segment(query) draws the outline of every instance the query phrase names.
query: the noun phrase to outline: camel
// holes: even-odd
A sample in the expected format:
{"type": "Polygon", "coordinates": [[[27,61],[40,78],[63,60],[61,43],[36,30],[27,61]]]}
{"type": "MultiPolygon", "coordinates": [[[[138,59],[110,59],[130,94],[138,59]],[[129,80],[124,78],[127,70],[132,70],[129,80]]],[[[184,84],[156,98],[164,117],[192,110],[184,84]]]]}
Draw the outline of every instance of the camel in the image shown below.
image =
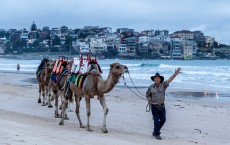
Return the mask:
{"type": "MultiPolygon", "coordinates": [[[[72,97],[72,92],[73,92],[75,96],[76,106],[76,115],[78,119],[80,126],[80,128],[84,128],[84,127],[81,120],[79,112],[80,102],[81,97],[84,97],[86,102],[87,118],[87,131],[91,131],[90,127],[90,123],[89,123],[91,111],[90,102],[90,98],[93,98],[94,96],[98,96],[98,99],[103,108],[104,113],[104,117],[102,126],[101,130],[103,133],[107,133],[108,131],[106,128],[106,118],[108,111],[108,109],[106,103],[104,94],[110,92],[115,86],[118,82],[120,77],[125,73],[128,72],[128,67],[119,63],[113,63],[111,64],[110,65],[110,69],[108,77],[105,81],[103,79],[99,70],[93,69],[86,78],[83,83],[83,84],[82,88],[76,87],[75,83],[70,82],[70,88],[64,99],[62,111],[62,114],[64,113],[68,102],[68,99],[72,97]]],[[[64,115],[62,115],[59,125],[64,125],[64,115]]]]}
{"type": "MultiPolygon", "coordinates": [[[[55,118],[59,118],[60,116],[58,112],[58,100],[60,95],[61,99],[62,100],[63,100],[64,94],[64,87],[69,74],[70,62],[68,61],[65,63],[63,63],[63,71],[56,75],[58,76],[55,78],[57,82],[56,83],[53,79],[52,81],[52,75],[50,81],[51,87],[53,91],[52,99],[53,97],[55,101],[55,118]]],[[[65,119],[68,119],[66,112],[65,114],[65,119]]],[[[61,105],[60,108],[62,108],[61,105]]],[[[52,74],[55,75],[57,74],[52,74]]]]}
{"type": "Polygon", "coordinates": [[[43,97],[42,103],[42,106],[44,106],[48,105],[49,109],[50,108],[52,107],[51,100],[51,91],[49,82],[51,73],[52,71],[52,60],[44,59],[43,60],[38,68],[37,73],[36,71],[36,76],[39,86],[39,96],[38,103],[41,103],[41,93],[43,97]],[[47,101],[47,97],[48,95],[48,99],[47,101]]]}

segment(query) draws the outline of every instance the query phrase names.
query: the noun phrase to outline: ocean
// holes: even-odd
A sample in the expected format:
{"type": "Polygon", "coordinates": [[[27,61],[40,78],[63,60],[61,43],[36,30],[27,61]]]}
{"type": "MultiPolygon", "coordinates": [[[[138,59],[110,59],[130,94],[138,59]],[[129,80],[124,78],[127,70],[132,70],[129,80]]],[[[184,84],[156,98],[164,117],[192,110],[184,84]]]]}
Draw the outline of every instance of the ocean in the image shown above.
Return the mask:
{"type": "MultiPolygon", "coordinates": [[[[132,87],[136,86],[138,88],[147,87],[153,83],[150,77],[154,75],[157,72],[164,76],[166,81],[174,72],[176,68],[180,67],[182,69],[182,73],[177,76],[170,84],[170,90],[176,90],[181,92],[190,91],[209,93],[210,92],[217,96],[222,95],[230,97],[228,95],[230,88],[230,61],[228,60],[174,60],[132,60],[108,59],[98,60],[98,61],[103,71],[102,76],[105,80],[108,76],[109,68],[111,63],[118,62],[127,66],[129,70],[129,74],[124,75],[125,82],[122,77],[117,85],[118,86],[124,86],[124,81],[128,86],[132,87]]],[[[16,67],[19,62],[21,67],[20,71],[24,72],[33,73],[35,74],[37,68],[40,63],[41,59],[14,59],[0,58],[0,71],[16,71],[16,67]]]]}

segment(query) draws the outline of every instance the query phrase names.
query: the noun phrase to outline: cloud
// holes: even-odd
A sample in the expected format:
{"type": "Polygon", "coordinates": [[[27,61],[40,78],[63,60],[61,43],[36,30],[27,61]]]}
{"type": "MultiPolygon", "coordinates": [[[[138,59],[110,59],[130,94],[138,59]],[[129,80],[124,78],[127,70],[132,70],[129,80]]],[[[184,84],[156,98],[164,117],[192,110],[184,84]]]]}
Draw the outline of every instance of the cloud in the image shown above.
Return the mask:
{"type": "Polygon", "coordinates": [[[71,28],[80,28],[87,25],[107,26],[115,28],[124,27],[132,28],[138,31],[149,29],[167,29],[171,32],[184,29],[191,30],[199,30],[204,31],[205,34],[216,34],[212,37],[219,37],[229,43],[230,43],[230,39],[227,33],[229,31],[230,17],[230,1],[228,0],[186,0],[106,0],[41,0],[37,1],[27,0],[9,0],[5,1],[1,1],[0,10],[1,13],[0,18],[0,28],[29,28],[34,20],[38,27],[48,26],[53,27],[59,27],[63,25],[69,26],[71,28]]]}

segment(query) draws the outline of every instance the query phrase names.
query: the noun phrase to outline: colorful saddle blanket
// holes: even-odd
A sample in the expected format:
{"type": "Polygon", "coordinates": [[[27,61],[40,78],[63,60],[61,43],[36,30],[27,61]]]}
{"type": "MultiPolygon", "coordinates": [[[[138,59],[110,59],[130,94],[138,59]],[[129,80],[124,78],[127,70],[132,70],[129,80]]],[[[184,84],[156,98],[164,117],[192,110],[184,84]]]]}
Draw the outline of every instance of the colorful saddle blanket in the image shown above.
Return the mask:
{"type": "Polygon", "coordinates": [[[64,69],[60,74],[61,75],[56,75],[58,74],[54,73],[50,76],[51,80],[55,82],[56,84],[60,84],[59,83],[63,76],[64,75],[68,72],[70,71],[68,69],[64,69]]]}
{"type": "Polygon", "coordinates": [[[77,87],[82,88],[84,80],[85,80],[88,75],[86,74],[72,74],[69,79],[70,82],[74,83],[77,87]]]}

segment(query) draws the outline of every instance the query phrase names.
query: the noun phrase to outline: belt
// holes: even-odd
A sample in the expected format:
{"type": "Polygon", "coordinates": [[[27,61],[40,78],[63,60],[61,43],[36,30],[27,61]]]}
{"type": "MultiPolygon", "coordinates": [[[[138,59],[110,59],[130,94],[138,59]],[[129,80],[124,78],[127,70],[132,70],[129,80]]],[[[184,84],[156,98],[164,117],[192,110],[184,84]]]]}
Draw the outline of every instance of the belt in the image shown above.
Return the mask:
{"type": "Polygon", "coordinates": [[[163,103],[161,104],[153,104],[151,105],[158,106],[163,106],[165,104],[163,103]]]}

